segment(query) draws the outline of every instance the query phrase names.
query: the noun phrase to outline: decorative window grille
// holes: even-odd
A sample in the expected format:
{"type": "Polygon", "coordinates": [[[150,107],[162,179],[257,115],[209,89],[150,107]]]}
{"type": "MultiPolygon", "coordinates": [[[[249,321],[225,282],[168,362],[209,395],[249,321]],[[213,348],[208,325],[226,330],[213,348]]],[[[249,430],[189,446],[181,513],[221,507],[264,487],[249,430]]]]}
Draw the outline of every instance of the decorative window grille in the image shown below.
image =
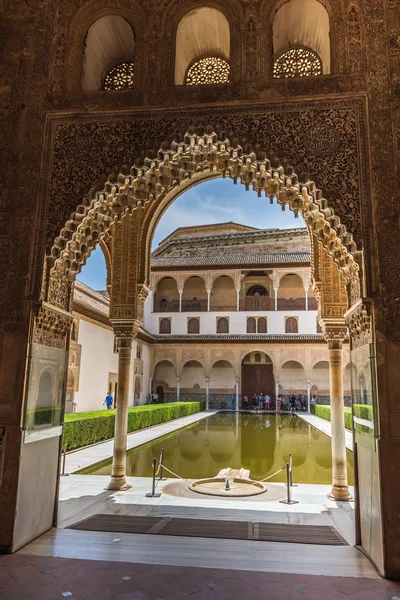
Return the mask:
{"type": "Polygon", "coordinates": [[[166,318],[162,318],[164,319],[160,319],[159,326],[159,333],[162,334],[170,334],[171,332],[171,320],[166,318]]]}
{"type": "Polygon", "coordinates": [[[256,333],[256,319],[251,317],[247,319],[247,333],[256,333]]]}
{"type": "Polygon", "coordinates": [[[258,333],[267,333],[267,322],[266,318],[262,317],[260,318],[259,318],[257,323],[258,329],[258,333]]]}
{"type": "Polygon", "coordinates": [[[219,318],[217,322],[217,333],[220,333],[225,334],[229,333],[229,322],[227,318],[222,318],[219,318]]]}
{"type": "Polygon", "coordinates": [[[134,84],[134,62],[125,62],[117,65],[110,70],[107,74],[104,81],[104,89],[109,91],[114,90],[119,90],[132,88],[134,84]]]}
{"type": "Polygon", "coordinates": [[[186,85],[195,85],[220,84],[229,82],[230,67],[228,62],[218,57],[208,57],[199,60],[190,66],[187,72],[186,79],[186,85]]]}
{"type": "Polygon", "coordinates": [[[256,353],[254,359],[256,363],[260,363],[261,361],[261,355],[260,353],[256,353]]]}
{"type": "Polygon", "coordinates": [[[285,333],[298,333],[298,324],[297,319],[293,317],[290,317],[286,319],[285,326],[285,333]]]}
{"type": "Polygon", "coordinates": [[[199,319],[195,318],[192,318],[188,320],[188,333],[191,334],[199,334],[200,330],[200,326],[199,319]]]}
{"type": "Polygon", "coordinates": [[[317,53],[310,49],[306,48],[291,48],[279,56],[274,62],[273,75],[276,78],[303,77],[322,75],[322,65],[321,60],[317,53]]]}

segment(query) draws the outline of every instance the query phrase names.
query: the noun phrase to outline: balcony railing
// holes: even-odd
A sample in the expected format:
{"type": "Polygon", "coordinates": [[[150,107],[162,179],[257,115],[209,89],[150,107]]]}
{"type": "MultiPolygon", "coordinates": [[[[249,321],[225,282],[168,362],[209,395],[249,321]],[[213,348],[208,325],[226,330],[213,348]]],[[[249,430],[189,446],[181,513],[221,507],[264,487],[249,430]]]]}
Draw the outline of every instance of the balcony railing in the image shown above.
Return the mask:
{"type": "Polygon", "coordinates": [[[240,311],[274,311],[274,299],[267,296],[247,296],[244,298],[240,299],[240,311]]]}
{"type": "Polygon", "coordinates": [[[278,311],[283,310],[281,311],[301,310],[301,311],[306,309],[306,302],[305,298],[291,298],[287,299],[283,298],[277,298],[277,307],[278,311]]]}

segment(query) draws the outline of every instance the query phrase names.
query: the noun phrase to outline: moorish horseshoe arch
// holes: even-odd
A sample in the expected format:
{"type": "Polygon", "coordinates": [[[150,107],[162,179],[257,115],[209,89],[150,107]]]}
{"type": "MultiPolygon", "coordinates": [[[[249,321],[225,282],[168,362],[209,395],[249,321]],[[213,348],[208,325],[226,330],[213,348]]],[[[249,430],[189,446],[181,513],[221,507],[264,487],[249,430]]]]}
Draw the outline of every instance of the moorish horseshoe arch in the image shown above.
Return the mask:
{"type": "MultiPolygon", "coordinates": [[[[351,305],[360,297],[359,266],[355,259],[361,260],[361,252],[357,252],[352,234],[348,232],[313,181],[301,183],[292,168],[273,167],[268,159],[259,159],[254,151],[244,152],[241,146],[231,146],[228,139],[220,141],[215,133],[200,135],[186,133],[182,142],[173,142],[169,149],[158,151],[156,159],[145,159],[142,165],[133,165],[128,173],[120,173],[114,182],[108,181],[103,190],[97,193],[88,206],[79,205],[56,239],[46,262],[44,299],[53,303],[51,278],[57,273],[58,285],[73,281],[94,248],[123,217],[140,213],[140,226],[138,247],[136,284],[148,287],[150,278],[150,247],[154,231],[162,215],[176,198],[190,187],[212,177],[228,177],[257,192],[260,197],[263,192],[273,203],[274,197],[282,207],[288,206],[295,214],[301,213],[310,232],[312,257],[317,254],[316,239],[322,245],[338,266],[351,291],[351,305]]],[[[68,310],[68,291],[64,291],[65,306],[57,306],[68,310]]]]}

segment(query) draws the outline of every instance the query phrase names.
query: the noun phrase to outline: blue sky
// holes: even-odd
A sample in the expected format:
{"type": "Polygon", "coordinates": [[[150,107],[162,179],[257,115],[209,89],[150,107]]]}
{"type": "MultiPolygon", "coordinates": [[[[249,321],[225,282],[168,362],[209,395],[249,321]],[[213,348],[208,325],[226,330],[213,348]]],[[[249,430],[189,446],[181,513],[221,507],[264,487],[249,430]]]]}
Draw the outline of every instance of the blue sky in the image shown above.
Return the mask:
{"type": "MultiPolygon", "coordinates": [[[[243,185],[234,185],[232,180],[216,179],[207,181],[190,189],[175,200],[162,217],[155,232],[152,248],[156,248],[160,242],[178,227],[226,222],[231,221],[262,229],[267,228],[279,228],[283,229],[305,226],[302,217],[295,218],[293,213],[287,208],[284,212],[276,203],[272,205],[264,196],[259,199],[254,191],[247,191],[243,185]]],[[[105,289],[106,273],[104,257],[99,246],[92,254],[77,278],[94,289],[105,289]]]]}

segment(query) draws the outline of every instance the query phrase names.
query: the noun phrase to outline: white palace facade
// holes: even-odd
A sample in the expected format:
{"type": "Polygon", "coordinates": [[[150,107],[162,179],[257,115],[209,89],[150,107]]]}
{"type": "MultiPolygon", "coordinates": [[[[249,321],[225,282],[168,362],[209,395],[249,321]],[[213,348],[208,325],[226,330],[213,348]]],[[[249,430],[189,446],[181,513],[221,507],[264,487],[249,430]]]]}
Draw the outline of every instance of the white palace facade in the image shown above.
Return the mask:
{"type": "MultiPolygon", "coordinates": [[[[159,402],[205,399],[210,408],[234,408],[233,395],[238,398],[238,407],[242,396],[261,392],[275,398],[278,392],[284,395],[301,393],[309,398],[314,393],[320,402],[329,402],[329,370],[327,345],[322,336],[318,323],[318,306],[312,290],[309,240],[306,228],[262,230],[231,222],[218,224],[179,228],[161,242],[152,255],[151,272],[151,289],[145,303],[144,322],[132,349],[130,388],[130,405],[149,403],[150,391],[157,393],[159,402]]],[[[66,411],[99,410],[108,391],[118,398],[117,379],[118,361],[111,325],[108,319],[109,301],[107,293],[94,290],[76,281],[74,295],[74,320],[70,350],[66,411]]],[[[350,394],[350,370],[348,345],[344,344],[344,394],[346,403],[350,394]]]]}

